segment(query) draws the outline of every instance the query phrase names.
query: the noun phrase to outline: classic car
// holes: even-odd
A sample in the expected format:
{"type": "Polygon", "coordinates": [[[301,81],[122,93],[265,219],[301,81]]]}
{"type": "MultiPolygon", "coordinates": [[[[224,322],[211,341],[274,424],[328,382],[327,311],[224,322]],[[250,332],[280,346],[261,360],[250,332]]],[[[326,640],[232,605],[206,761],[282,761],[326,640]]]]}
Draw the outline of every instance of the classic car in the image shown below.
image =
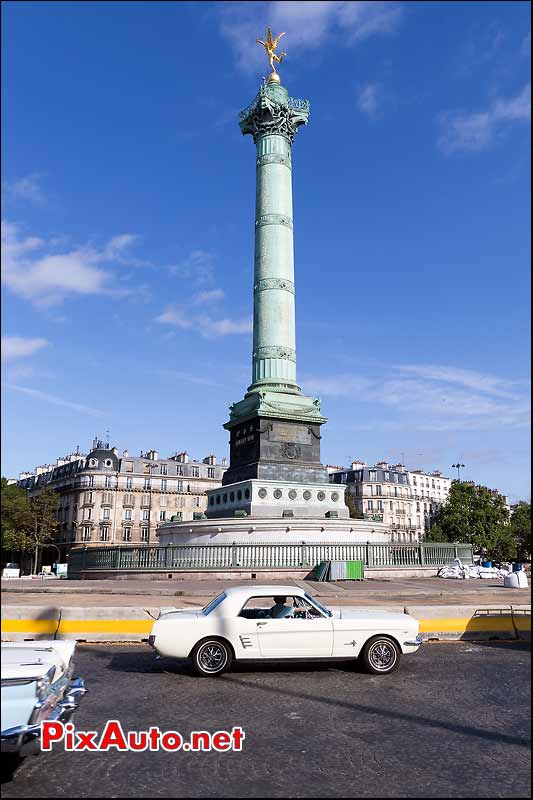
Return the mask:
{"type": "Polygon", "coordinates": [[[197,675],[220,675],[230,667],[233,660],[323,660],[359,659],[368,672],[382,675],[392,672],[399,664],[401,655],[416,652],[422,641],[417,620],[406,614],[344,606],[327,608],[303,589],[295,586],[228,587],[202,609],[162,609],[152,628],[148,643],[159,656],[190,659],[197,675]]]}
{"type": "Polygon", "coordinates": [[[57,720],[65,722],[69,720],[77,708],[80,700],[87,690],[82,679],[73,679],[73,656],[77,642],[69,641],[42,640],[1,644],[1,751],[19,757],[39,752],[41,724],[43,720],[57,720]]]}

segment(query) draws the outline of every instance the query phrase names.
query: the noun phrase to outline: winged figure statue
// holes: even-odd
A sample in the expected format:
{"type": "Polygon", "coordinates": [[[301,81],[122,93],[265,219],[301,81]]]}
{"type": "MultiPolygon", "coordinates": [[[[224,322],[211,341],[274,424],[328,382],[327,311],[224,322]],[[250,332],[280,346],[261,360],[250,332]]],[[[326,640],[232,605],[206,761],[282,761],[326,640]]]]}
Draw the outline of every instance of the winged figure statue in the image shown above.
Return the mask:
{"type": "Polygon", "coordinates": [[[259,39],[255,39],[258,43],[265,47],[269,63],[272,70],[275,74],[277,71],[274,62],[280,64],[286,55],[286,52],[281,52],[279,56],[275,53],[275,51],[279,41],[285,34],[285,32],[280,33],[275,39],[273,39],[270,27],[267,27],[267,31],[266,42],[259,39]]]}

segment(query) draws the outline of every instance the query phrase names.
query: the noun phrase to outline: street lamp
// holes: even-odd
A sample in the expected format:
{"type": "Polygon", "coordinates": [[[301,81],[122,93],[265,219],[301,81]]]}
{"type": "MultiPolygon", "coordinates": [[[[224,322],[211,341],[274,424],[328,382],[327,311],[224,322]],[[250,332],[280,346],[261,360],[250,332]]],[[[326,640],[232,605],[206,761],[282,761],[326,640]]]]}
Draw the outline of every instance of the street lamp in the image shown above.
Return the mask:
{"type": "Polygon", "coordinates": [[[460,481],[460,469],[465,467],[466,466],[462,463],[456,463],[451,465],[452,467],[457,469],[458,477],[458,481],[460,481]]]}

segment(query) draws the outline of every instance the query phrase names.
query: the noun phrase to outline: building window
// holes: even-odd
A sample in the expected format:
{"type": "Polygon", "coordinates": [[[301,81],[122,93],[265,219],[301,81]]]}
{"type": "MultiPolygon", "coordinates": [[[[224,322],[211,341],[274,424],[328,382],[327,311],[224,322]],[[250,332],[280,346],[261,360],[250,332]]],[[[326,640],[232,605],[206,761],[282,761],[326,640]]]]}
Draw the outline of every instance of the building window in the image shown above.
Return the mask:
{"type": "Polygon", "coordinates": [[[93,493],[91,492],[85,492],[84,497],[84,503],[92,503],[93,501],[93,493]]]}
{"type": "Polygon", "coordinates": [[[144,509],[142,513],[142,519],[145,520],[150,520],[150,510],[148,509],[144,509]]]}
{"type": "Polygon", "coordinates": [[[379,484],[375,486],[375,492],[376,496],[381,496],[382,494],[382,488],[379,484]]]}
{"type": "Polygon", "coordinates": [[[89,526],[83,526],[82,531],[82,540],[85,541],[89,541],[91,538],[91,527],[89,526]]]}
{"type": "Polygon", "coordinates": [[[134,495],[131,493],[127,493],[129,494],[124,494],[123,499],[123,505],[126,506],[134,506],[134,495]]]}
{"type": "Polygon", "coordinates": [[[161,495],[159,500],[160,504],[160,507],[166,507],[167,505],[167,496],[165,495],[161,495]]]}
{"type": "Polygon", "coordinates": [[[144,481],[144,489],[150,489],[151,487],[151,479],[149,478],[145,478],[144,481]]]}
{"type": "Polygon", "coordinates": [[[164,510],[160,510],[159,515],[159,520],[161,521],[165,521],[166,519],[166,511],[164,510]]]}
{"type": "Polygon", "coordinates": [[[161,491],[167,491],[167,488],[168,482],[166,479],[162,479],[161,482],[161,491]]]}
{"type": "Polygon", "coordinates": [[[200,497],[197,496],[193,498],[193,506],[198,507],[200,506],[200,497]]]}
{"type": "Polygon", "coordinates": [[[143,542],[147,542],[148,540],[148,534],[149,530],[148,527],[142,527],[141,530],[141,541],[143,542]]]}
{"type": "Polygon", "coordinates": [[[149,506],[150,504],[150,495],[146,494],[142,495],[141,505],[144,506],[149,506]]]}
{"type": "Polygon", "coordinates": [[[123,541],[126,542],[130,542],[131,540],[131,527],[125,527],[123,530],[123,541]]]}
{"type": "Polygon", "coordinates": [[[131,520],[132,518],[132,511],[130,508],[126,508],[125,510],[124,508],[124,519],[127,520],[131,520]]]}
{"type": "Polygon", "coordinates": [[[83,519],[88,520],[92,519],[92,509],[90,508],[84,508],[83,513],[83,519]]]}
{"type": "Polygon", "coordinates": [[[370,470],[369,475],[369,480],[373,481],[377,480],[377,471],[373,470],[370,470]]]}
{"type": "Polygon", "coordinates": [[[183,492],[184,490],[184,485],[183,481],[178,481],[177,484],[177,491],[179,492],[183,492]]]}
{"type": "Polygon", "coordinates": [[[183,476],[184,472],[183,471],[183,466],[181,465],[177,465],[176,468],[176,475],[179,476],[183,476]]]}
{"type": "Polygon", "coordinates": [[[148,463],[146,464],[144,464],[143,467],[144,474],[151,474],[151,468],[150,470],[151,465],[148,463]]]}
{"type": "Polygon", "coordinates": [[[104,482],[105,488],[111,488],[112,486],[112,477],[110,476],[105,476],[105,484],[104,482]]]}
{"type": "Polygon", "coordinates": [[[102,504],[106,504],[111,505],[113,496],[111,492],[103,492],[102,497],[102,504]]]}
{"type": "Polygon", "coordinates": [[[104,526],[106,527],[102,527],[101,531],[100,536],[101,541],[109,541],[109,532],[110,530],[108,526],[104,526]]]}
{"type": "Polygon", "coordinates": [[[134,470],[134,462],[132,461],[126,461],[126,466],[125,464],[126,472],[133,472],[134,470]]]}
{"type": "Polygon", "coordinates": [[[394,502],[390,501],[390,510],[392,513],[393,509],[393,503],[394,502]]]}
{"type": "Polygon", "coordinates": [[[372,511],[373,509],[373,500],[368,500],[367,503],[367,507],[368,511],[372,511]]]}
{"type": "Polygon", "coordinates": [[[104,508],[103,511],[103,519],[105,520],[109,520],[111,517],[111,509],[109,508],[104,508]]]}
{"type": "Polygon", "coordinates": [[[191,473],[192,477],[198,477],[200,476],[200,472],[199,467],[192,467],[191,473]]]}
{"type": "Polygon", "coordinates": [[[377,510],[379,511],[383,511],[383,504],[382,500],[378,500],[377,503],[377,510]]]}
{"type": "Polygon", "coordinates": [[[168,473],[168,469],[166,464],[161,464],[160,469],[161,476],[162,475],[167,475],[168,473]]]}
{"type": "Polygon", "coordinates": [[[126,488],[128,489],[132,489],[133,487],[133,478],[129,477],[127,477],[126,480],[126,488]]]}
{"type": "Polygon", "coordinates": [[[207,477],[210,478],[215,478],[215,470],[213,467],[209,467],[207,470],[207,477]]]}

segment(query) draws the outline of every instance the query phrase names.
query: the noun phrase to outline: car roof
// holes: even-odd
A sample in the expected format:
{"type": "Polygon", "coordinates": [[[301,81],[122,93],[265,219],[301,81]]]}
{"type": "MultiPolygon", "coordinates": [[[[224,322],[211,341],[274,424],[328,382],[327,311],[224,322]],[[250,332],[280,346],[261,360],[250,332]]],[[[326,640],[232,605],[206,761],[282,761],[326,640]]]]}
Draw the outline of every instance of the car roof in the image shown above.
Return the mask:
{"type": "Polygon", "coordinates": [[[247,594],[253,596],[279,596],[292,595],[296,594],[301,595],[305,594],[305,590],[295,585],[249,585],[247,586],[238,586],[226,588],[223,590],[229,596],[235,596],[247,594]]]}

